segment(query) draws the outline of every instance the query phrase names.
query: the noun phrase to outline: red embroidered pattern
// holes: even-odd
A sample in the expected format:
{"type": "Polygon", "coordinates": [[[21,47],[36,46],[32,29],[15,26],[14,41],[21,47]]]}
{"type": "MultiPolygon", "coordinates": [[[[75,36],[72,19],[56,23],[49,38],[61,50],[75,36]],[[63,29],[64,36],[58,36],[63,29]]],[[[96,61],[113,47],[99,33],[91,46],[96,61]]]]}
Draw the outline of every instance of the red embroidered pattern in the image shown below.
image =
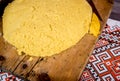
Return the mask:
{"type": "Polygon", "coordinates": [[[101,35],[96,45],[94,51],[93,49],[93,54],[90,56],[89,61],[86,66],[81,76],[80,77],[79,81],[120,81],[120,26],[119,26],[116,24],[113,25],[109,26],[111,25],[106,25],[106,26],[101,34],[101,35]]]}

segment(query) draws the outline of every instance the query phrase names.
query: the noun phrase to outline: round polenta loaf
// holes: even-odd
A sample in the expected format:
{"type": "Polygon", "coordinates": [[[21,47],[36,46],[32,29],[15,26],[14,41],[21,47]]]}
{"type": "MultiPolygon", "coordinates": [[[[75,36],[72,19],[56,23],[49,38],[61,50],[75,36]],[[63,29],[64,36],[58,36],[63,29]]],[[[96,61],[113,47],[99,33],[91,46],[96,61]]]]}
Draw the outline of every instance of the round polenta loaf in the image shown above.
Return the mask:
{"type": "Polygon", "coordinates": [[[76,44],[89,30],[89,26],[91,22],[92,12],[92,10],[88,3],[87,4],[86,0],[14,0],[13,2],[8,5],[5,9],[3,16],[3,36],[7,42],[8,41],[11,44],[16,47],[19,54],[22,52],[24,52],[29,55],[34,56],[50,56],[59,53],[64,50],[76,44]]]}

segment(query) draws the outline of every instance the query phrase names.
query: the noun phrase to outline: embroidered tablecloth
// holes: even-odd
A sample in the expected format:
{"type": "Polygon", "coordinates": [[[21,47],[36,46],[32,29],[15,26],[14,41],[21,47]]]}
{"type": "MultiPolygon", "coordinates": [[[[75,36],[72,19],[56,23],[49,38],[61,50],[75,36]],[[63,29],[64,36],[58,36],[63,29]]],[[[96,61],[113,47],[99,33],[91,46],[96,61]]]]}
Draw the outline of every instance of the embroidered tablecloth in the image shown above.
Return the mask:
{"type": "Polygon", "coordinates": [[[108,19],[106,27],[104,29],[101,34],[93,52],[89,59],[89,60],[81,76],[80,77],[79,81],[120,81],[120,21],[117,21],[112,19],[108,19]]]}

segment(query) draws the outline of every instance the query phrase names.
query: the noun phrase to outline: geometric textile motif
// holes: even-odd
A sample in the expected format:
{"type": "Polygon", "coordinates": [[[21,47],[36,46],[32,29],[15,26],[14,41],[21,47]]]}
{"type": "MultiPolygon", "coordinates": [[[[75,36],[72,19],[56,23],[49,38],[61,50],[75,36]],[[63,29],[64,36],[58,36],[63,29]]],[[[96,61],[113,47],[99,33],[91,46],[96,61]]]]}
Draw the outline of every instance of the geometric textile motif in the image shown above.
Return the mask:
{"type": "Polygon", "coordinates": [[[88,63],[87,63],[85,68],[79,79],[79,81],[120,81],[120,22],[110,19],[109,18],[106,26],[103,30],[99,38],[98,42],[97,42],[92,54],[89,59],[88,63]]]}
{"type": "Polygon", "coordinates": [[[26,81],[22,78],[18,77],[7,71],[3,70],[3,68],[0,68],[0,81],[26,81]]]}

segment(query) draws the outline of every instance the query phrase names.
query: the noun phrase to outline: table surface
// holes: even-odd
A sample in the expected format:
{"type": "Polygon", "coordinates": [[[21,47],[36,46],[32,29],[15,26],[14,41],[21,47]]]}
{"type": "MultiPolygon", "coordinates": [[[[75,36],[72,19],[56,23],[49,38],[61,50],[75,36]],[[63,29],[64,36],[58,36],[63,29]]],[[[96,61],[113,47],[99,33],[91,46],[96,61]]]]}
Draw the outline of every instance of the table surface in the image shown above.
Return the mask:
{"type": "Polygon", "coordinates": [[[119,20],[120,22],[120,0],[114,0],[114,3],[112,12],[110,16],[110,18],[117,20],[119,20]]]}

